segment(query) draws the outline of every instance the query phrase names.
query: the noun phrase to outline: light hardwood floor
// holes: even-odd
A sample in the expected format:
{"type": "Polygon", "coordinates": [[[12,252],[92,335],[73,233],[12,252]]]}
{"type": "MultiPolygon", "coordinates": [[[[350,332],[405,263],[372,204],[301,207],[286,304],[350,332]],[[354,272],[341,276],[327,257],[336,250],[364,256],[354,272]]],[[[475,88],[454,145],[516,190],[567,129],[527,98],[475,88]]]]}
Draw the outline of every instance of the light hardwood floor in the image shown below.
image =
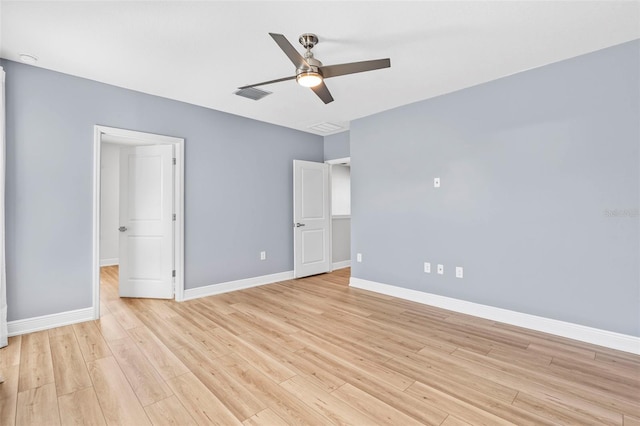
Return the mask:
{"type": "Polygon", "coordinates": [[[304,279],[284,282],[186,302],[118,298],[117,293],[117,266],[102,269],[101,320],[11,338],[9,346],[0,351],[0,369],[8,379],[0,387],[0,425],[109,424],[141,425],[156,424],[284,425],[288,424],[427,425],[576,424],[640,425],[640,357],[616,351],[459,314],[348,287],[348,269],[304,279]]]}

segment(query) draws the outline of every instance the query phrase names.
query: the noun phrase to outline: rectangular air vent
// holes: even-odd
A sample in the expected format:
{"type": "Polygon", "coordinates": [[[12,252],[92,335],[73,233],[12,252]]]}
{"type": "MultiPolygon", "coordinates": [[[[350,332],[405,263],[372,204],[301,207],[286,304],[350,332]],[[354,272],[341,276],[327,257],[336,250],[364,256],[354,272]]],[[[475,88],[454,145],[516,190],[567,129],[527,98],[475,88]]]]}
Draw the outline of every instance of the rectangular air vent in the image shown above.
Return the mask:
{"type": "Polygon", "coordinates": [[[273,93],[255,88],[247,88],[245,89],[240,89],[233,93],[239,96],[254,100],[259,100],[273,93]]]}
{"type": "Polygon", "coordinates": [[[331,133],[336,132],[343,129],[344,128],[336,124],[328,122],[323,122],[325,123],[320,123],[309,127],[310,130],[322,133],[331,133]]]}

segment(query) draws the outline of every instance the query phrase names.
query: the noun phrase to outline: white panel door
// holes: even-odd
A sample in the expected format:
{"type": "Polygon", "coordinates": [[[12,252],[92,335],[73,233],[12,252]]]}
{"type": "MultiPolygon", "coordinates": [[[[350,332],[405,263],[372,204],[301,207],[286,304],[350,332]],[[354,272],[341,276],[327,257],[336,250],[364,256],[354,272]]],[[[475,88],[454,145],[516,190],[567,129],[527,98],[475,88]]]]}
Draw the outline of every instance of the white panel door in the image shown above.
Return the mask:
{"type": "Polygon", "coordinates": [[[329,165],[321,163],[294,160],[294,195],[294,276],[297,278],[331,271],[331,250],[330,227],[331,222],[330,211],[329,176],[329,165]]]}
{"type": "Polygon", "coordinates": [[[121,297],[173,298],[173,249],[173,145],[153,145],[125,147],[121,148],[120,160],[120,231],[119,254],[120,258],[119,277],[119,293],[121,297]]]}

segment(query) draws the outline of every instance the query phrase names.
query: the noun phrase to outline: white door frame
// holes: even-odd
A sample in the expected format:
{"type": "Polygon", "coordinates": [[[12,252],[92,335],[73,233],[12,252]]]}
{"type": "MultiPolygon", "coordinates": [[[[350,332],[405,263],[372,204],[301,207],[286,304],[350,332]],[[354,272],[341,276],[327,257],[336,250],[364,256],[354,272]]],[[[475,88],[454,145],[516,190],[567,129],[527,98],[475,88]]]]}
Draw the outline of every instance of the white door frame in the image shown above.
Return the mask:
{"type": "Polygon", "coordinates": [[[174,239],[174,263],[176,271],[175,284],[175,300],[180,301],[184,300],[184,139],[180,138],[96,125],[94,125],[94,132],[93,221],[92,273],[93,305],[94,319],[100,319],[100,223],[101,165],[101,146],[104,135],[123,145],[162,144],[173,144],[175,148],[175,154],[176,162],[174,188],[174,206],[176,215],[174,239]]]}
{"type": "Polygon", "coordinates": [[[346,164],[344,163],[350,164],[351,160],[351,157],[346,157],[342,158],[334,159],[330,160],[326,160],[325,163],[332,165],[341,165],[346,164]]]}

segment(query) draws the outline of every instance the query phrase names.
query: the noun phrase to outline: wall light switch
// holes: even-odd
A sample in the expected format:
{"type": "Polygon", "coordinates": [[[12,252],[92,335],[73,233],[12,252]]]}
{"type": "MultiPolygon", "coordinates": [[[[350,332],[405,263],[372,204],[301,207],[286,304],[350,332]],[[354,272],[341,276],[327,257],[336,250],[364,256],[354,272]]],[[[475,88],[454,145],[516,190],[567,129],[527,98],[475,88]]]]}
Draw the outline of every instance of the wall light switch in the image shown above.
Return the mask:
{"type": "Polygon", "coordinates": [[[431,266],[430,262],[424,262],[424,272],[426,273],[430,273],[431,271],[431,266]]]}
{"type": "Polygon", "coordinates": [[[357,253],[356,258],[357,262],[362,262],[362,255],[361,253],[357,253]]]}
{"type": "Polygon", "coordinates": [[[261,251],[260,254],[260,260],[266,260],[266,251],[261,251]]]}
{"type": "Polygon", "coordinates": [[[456,278],[463,278],[463,267],[456,267],[456,278]]]}
{"type": "Polygon", "coordinates": [[[439,188],[440,186],[440,178],[436,177],[435,179],[434,177],[434,188],[439,188]]]}
{"type": "Polygon", "coordinates": [[[437,267],[437,273],[441,275],[445,274],[444,273],[444,265],[440,264],[438,264],[437,267]]]}

